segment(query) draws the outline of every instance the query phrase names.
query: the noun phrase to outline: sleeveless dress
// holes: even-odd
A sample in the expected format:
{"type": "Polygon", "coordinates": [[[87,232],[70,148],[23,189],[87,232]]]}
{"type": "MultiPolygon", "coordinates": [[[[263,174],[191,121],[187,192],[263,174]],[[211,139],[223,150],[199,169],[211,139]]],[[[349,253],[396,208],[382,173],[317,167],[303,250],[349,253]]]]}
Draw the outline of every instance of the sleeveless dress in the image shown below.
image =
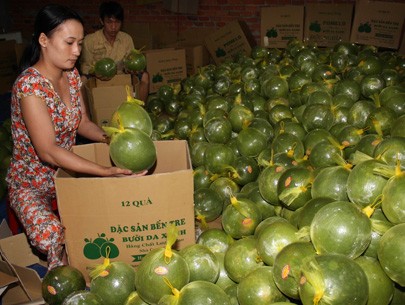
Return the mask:
{"type": "Polygon", "coordinates": [[[67,107],[54,89],[50,81],[43,76],[34,68],[30,67],[21,73],[15,82],[12,90],[11,107],[13,150],[13,155],[6,179],[8,187],[10,206],[15,212],[24,229],[31,244],[41,252],[47,254],[48,270],[62,264],[62,256],[64,244],[64,229],[57,215],[53,212],[51,203],[56,197],[54,182],[54,175],[57,169],[56,167],[40,160],[31,141],[22,116],[20,101],[22,97],[33,95],[39,97],[46,105],[54,126],[57,145],[68,150],[74,145],[77,131],[81,118],[80,94],[81,81],[77,68],[67,72],[70,94],[71,108],[67,107]]]}

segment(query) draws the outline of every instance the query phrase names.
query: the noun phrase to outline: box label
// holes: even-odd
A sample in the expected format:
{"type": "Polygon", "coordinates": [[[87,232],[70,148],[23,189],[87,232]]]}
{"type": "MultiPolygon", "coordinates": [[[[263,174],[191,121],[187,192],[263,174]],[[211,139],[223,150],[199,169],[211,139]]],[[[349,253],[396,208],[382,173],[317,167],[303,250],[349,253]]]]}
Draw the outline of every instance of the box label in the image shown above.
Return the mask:
{"type": "Polygon", "coordinates": [[[228,24],[223,27],[210,35],[205,39],[205,43],[208,50],[215,63],[219,64],[230,58],[232,58],[236,55],[240,53],[248,55],[252,54],[251,53],[251,46],[244,33],[238,21],[236,21],[228,24]]]}
{"type": "Polygon", "coordinates": [[[285,6],[271,7],[265,7],[261,9],[261,46],[272,48],[285,48],[291,39],[295,39],[302,40],[303,36],[304,20],[304,6],[290,5],[285,6]]]}
{"type": "Polygon", "coordinates": [[[150,82],[150,93],[157,92],[160,87],[165,84],[174,85],[179,83],[187,77],[186,62],[186,57],[184,49],[164,49],[160,50],[153,50],[145,52],[147,64],[147,71],[149,72],[150,82]]]}
{"type": "Polygon", "coordinates": [[[307,4],[305,7],[305,28],[304,39],[317,43],[318,46],[325,47],[332,47],[340,41],[349,41],[350,37],[351,24],[352,20],[353,8],[353,4],[307,4]]]}
{"type": "Polygon", "coordinates": [[[404,22],[405,10],[405,3],[372,1],[364,0],[358,0],[356,3],[355,13],[350,41],[356,43],[389,48],[394,49],[398,49],[404,22]]]}

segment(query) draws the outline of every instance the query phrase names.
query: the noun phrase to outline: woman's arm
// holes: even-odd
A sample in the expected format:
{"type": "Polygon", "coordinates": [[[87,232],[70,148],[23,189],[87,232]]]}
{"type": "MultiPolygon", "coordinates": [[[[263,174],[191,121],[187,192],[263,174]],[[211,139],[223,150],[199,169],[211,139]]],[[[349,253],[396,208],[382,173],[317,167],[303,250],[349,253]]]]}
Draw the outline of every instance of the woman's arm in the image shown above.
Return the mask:
{"type": "MultiPolygon", "coordinates": [[[[55,133],[51,118],[49,116],[45,102],[38,97],[34,96],[22,97],[21,104],[22,114],[30,137],[33,145],[39,158],[44,161],[53,165],[77,172],[90,174],[97,176],[103,176],[128,175],[132,174],[131,170],[122,169],[115,167],[105,167],[92,162],[77,155],[72,152],[58,146],[55,139],[55,133]]],[[[99,131],[99,135],[103,134],[101,128],[99,131]]]]}

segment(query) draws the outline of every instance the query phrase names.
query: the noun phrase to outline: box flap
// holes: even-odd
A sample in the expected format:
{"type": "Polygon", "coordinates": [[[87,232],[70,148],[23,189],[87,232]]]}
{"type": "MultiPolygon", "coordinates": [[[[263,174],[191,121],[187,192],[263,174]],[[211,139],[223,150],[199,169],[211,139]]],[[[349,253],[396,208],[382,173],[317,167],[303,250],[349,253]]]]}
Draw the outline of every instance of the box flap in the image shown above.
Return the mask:
{"type": "MultiPolygon", "coordinates": [[[[39,262],[39,258],[35,255],[33,253],[30,245],[25,234],[21,232],[20,234],[8,236],[0,239],[0,252],[4,255],[9,259],[11,263],[22,266],[26,266],[35,264],[39,262]]],[[[2,223],[2,227],[0,230],[4,230],[3,229],[4,224],[2,223]]]]}
{"type": "Polygon", "coordinates": [[[9,285],[1,299],[2,305],[17,305],[28,304],[32,305],[37,304],[45,304],[45,303],[42,297],[42,286],[41,280],[37,273],[32,269],[25,267],[23,267],[13,264],[10,266],[6,261],[0,261],[0,277],[5,276],[4,278],[8,277],[11,281],[9,285]],[[12,281],[13,277],[16,280],[12,281]],[[14,270],[10,269],[13,268],[14,270]]]}
{"type": "Polygon", "coordinates": [[[17,282],[19,280],[14,276],[12,276],[8,274],[1,271],[0,272],[0,287],[4,287],[9,285],[9,284],[17,282]]]}

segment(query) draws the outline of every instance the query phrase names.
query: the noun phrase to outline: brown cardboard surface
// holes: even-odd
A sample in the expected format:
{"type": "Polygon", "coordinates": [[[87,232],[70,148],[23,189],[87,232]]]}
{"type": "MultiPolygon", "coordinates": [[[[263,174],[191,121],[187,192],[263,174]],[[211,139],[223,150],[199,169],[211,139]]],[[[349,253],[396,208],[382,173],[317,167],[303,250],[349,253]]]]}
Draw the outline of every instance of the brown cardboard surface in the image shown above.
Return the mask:
{"type": "Polygon", "coordinates": [[[332,47],[341,41],[349,41],[352,21],[353,9],[353,4],[347,3],[309,3],[305,5],[305,19],[304,40],[314,42],[321,47],[332,47]]]}
{"type": "Polygon", "coordinates": [[[285,48],[291,39],[303,40],[304,20],[304,6],[294,5],[285,5],[283,6],[279,6],[265,7],[261,8],[261,46],[272,48],[285,48]]]}
{"type": "Polygon", "coordinates": [[[26,236],[22,233],[15,235],[12,234],[5,220],[4,219],[0,225],[0,252],[1,256],[0,265],[0,281],[1,285],[8,286],[1,296],[2,305],[7,305],[28,304],[32,305],[45,303],[42,297],[41,284],[41,280],[36,270],[26,267],[35,264],[46,266],[46,263],[40,260],[32,251],[26,236]]]}
{"type": "Polygon", "coordinates": [[[246,27],[242,26],[242,22],[234,21],[213,32],[205,38],[205,44],[211,56],[216,64],[219,64],[223,62],[228,59],[232,59],[236,55],[240,53],[250,56],[252,48],[252,44],[248,38],[250,35],[245,34],[246,27]]]}
{"type": "Polygon", "coordinates": [[[146,51],[145,53],[147,64],[146,70],[148,71],[150,79],[150,85],[149,92],[153,93],[157,92],[160,87],[165,84],[174,85],[179,83],[187,77],[186,60],[186,53],[184,49],[165,48],[167,49],[158,49],[146,51]]]}
{"type": "Polygon", "coordinates": [[[354,18],[350,39],[351,42],[367,45],[371,45],[379,47],[383,47],[393,49],[398,49],[404,22],[405,10],[405,3],[393,2],[362,0],[357,0],[356,2],[354,18]]]}
{"type": "MultiPolygon", "coordinates": [[[[153,170],[146,176],[134,178],[130,177],[114,178],[84,177],[60,169],[57,172],[55,180],[59,212],[63,223],[66,228],[66,246],[70,265],[74,266],[83,272],[88,279],[88,272],[87,268],[103,262],[103,257],[91,258],[86,247],[93,247],[92,242],[101,235],[119,249],[119,255],[113,259],[127,262],[134,266],[138,265],[143,256],[152,249],[165,246],[166,240],[166,227],[169,222],[175,222],[179,230],[179,237],[175,248],[181,248],[187,245],[195,243],[195,239],[192,167],[187,142],[183,140],[173,140],[171,141],[154,141],[157,151],[157,163],[153,170]]],[[[99,143],[75,146],[73,152],[100,164],[111,164],[108,145],[99,143]]]]}
{"type": "Polygon", "coordinates": [[[125,22],[123,27],[123,31],[129,34],[132,38],[136,49],[140,49],[145,50],[153,49],[157,47],[157,39],[155,33],[153,33],[151,27],[149,23],[142,23],[138,22],[134,23],[125,22]]]}
{"type": "Polygon", "coordinates": [[[119,105],[127,100],[127,86],[129,86],[130,90],[134,92],[136,98],[139,91],[139,81],[136,77],[132,77],[128,74],[123,74],[121,75],[117,75],[112,79],[108,81],[102,81],[95,78],[89,79],[85,84],[85,90],[90,111],[90,116],[93,122],[100,126],[108,125],[112,115],[119,105]]]}

